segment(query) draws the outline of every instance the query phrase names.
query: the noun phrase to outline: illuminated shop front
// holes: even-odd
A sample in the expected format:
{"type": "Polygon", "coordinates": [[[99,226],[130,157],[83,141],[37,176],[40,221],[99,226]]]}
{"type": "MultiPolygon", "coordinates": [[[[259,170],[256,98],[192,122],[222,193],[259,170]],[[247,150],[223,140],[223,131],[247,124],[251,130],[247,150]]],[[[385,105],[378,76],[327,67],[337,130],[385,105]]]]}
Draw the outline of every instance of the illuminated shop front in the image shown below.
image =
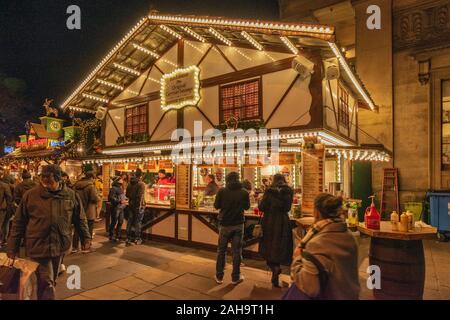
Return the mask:
{"type": "MultiPolygon", "coordinates": [[[[235,171],[250,184],[252,207],[246,214],[248,231],[259,220],[259,212],[255,208],[267,182],[276,173],[282,173],[295,191],[292,220],[311,215],[313,196],[325,191],[352,197],[352,165],[357,162],[388,161],[390,154],[382,145],[358,145],[358,108],[366,108],[376,112],[377,107],[334,41],[334,28],[329,26],[245,20],[228,20],[224,18],[162,15],[153,12],[137,24],[103,60],[63,104],[62,108],[91,113],[102,119],[103,146],[101,154],[80,159],[85,163],[102,167],[105,198],[109,189],[111,176],[133,172],[139,167],[144,173],[148,211],[144,219],[144,229],[149,237],[192,245],[215,246],[217,242],[217,212],[212,207],[214,196],[204,196],[208,175],[213,175],[219,187],[223,186],[226,174],[235,171]],[[258,135],[231,142],[217,143],[231,146],[227,154],[216,152],[205,158],[202,152],[214,145],[213,140],[205,138],[205,133],[216,128],[224,138],[229,129],[254,130],[258,135]],[[262,155],[267,161],[249,161],[252,152],[251,143],[269,145],[262,155]],[[181,157],[173,152],[179,141],[172,139],[176,129],[184,131],[183,147],[189,155],[181,157]],[[225,156],[234,158],[233,163],[214,161],[225,156]],[[165,169],[166,177],[158,182],[158,171],[165,169]],[[247,146],[243,153],[237,151],[239,142],[247,146]],[[258,134],[267,128],[270,139],[258,134]]],[[[250,231],[246,233],[246,249],[257,252],[257,240],[251,238],[250,231]]]]}

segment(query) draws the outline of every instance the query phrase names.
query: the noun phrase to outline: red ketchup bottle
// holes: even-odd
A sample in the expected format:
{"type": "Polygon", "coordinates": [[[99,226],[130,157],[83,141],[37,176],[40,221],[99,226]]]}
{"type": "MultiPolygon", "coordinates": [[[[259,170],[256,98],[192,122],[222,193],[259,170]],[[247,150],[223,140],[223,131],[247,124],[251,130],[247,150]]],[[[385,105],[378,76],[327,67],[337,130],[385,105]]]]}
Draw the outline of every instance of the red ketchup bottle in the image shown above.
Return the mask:
{"type": "Polygon", "coordinates": [[[371,206],[366,209],[365,214],[365,226],[367,229],[380,230],[380,226],[381,216],[379,212],[377,210],[374,203],[374,197],[376,196],[371,196],[372,200],[371,206]]]}

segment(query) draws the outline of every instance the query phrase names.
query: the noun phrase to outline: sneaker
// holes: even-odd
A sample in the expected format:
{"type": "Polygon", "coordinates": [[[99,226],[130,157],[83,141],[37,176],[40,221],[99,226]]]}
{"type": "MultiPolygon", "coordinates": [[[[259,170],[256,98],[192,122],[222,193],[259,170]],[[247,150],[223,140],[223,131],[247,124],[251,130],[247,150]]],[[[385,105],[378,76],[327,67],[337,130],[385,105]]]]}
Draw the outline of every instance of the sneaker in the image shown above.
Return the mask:
{"type": "Polygon", "coordinates": [[[235,285],[242,283],[244,280],[245,279],[243,275],[240,275],[240,278],[237,280],[236,281],[232,281],[232,284],[235,285]]]}
{"type": "Polygon", "coordinates": [[[59,276],[66,272],[66,266],[63,264],[61,264],[59,270],[58,274],[59,276]]]}
{"type": "Polygon", "coordinates": [[[71,254],[75,254],[79,252],[79,250],[77,249],[72,249],[71,254]]]}
{"type": "Polygon", "coordinates": [[[137,245],[141,245],[143,242],[143,240],[139,239],[135,241],[136,246],[137,245]]]}
{"type": "Polygon", "coordinates": [[[222,284],[223,283],[223,279],[218,277],[219,276],[215,275],[214,278],[217,284],[222,284]]]}
{"type": "Polygon", "coordinates": [[[115,242],[120,242],[120,238],[117,237],[112,240],[115,242]]]}
{"type": "Polygon", "coordinates": [[[94,250],[91,246],[89,249],[85,249],[81,251],[83,254],[86,254],[94,252],[94,250]]]}
{"type": "Polygon", "coordinates": [[[135,244],[134,242],[128,239],[126,241],[126,246],[131,246],[135,244]]]}

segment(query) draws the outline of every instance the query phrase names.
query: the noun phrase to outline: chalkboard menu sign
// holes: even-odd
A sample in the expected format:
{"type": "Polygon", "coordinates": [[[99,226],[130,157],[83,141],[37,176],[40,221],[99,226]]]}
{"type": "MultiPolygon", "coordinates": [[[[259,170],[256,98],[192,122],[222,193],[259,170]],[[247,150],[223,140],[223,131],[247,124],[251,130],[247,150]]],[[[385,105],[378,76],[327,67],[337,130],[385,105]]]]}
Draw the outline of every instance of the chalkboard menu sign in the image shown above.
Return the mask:
{"type": "Polygon", "coordinates": [[[324,162],[325,154],[324,149],[319,150],[315,149],[310,150],[306,150],[303,152],[302,167],[302,175],[303,179],[302,192],[302,214],[313,214],[314,204],[314,200],[317,195],[323,192],[324,182],[324,162]]]}
{"type": "Polygon", "coordinates": [[[104,163],[102,168],[103,178],[102,176],[103,182],[103,186],[102,195],[103,199],[108,199],[109,192],[110,188],[110,182],[111,184],[110,177],[111,165],[108,163],[104,163]]]}
{"type": "Polygon", "coordinates": [[[176,209],[190,209],[191,197],[191,166],[184,164],[179,164],[176,168],[176,209]]]}

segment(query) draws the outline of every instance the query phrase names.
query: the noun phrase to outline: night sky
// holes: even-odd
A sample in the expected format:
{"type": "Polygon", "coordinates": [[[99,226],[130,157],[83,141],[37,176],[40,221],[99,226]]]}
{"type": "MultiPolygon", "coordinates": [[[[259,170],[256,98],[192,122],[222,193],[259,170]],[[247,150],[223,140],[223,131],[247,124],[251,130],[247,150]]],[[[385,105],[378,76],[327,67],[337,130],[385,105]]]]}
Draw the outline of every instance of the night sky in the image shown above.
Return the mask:
{"type": "Polygon", "coordinates": [[[36,111],[35,117],[42,114],[41,104],[45,97],[53,97],[58,106],[79,84],[120,39],[127,33],[130,28],[148,12],[151,6],[163,13],[209,15],[247,18],[270,19],[278,19],[278,5],[276,0],[163,0],[159,1],[139,0],[86,0],[82,1],[50,0],[0,0],[0,71],[11,77],[23,79],[27,83],[26,97],[30,99],[36,111]],[[82,30],[70,30],[66,29],[67,7],[73,3],[81,7],[82,30]]]}

